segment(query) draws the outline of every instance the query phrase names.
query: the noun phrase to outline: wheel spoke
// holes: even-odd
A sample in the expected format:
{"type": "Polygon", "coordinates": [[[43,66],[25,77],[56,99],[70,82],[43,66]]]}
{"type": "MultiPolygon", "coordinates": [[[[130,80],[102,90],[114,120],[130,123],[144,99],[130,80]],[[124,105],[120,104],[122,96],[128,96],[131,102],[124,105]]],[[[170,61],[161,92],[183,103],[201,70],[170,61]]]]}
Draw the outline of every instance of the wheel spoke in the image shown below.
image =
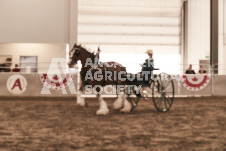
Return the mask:
{"type": "Polygon", "coordinates": [[[171,88],[172,88],[172,85],[168,85],[170,86],[167,85],[167,87],[166,86],[164,92],[165,92],[171,88]]]}
{"type": "Polygon", "coordinates": [[[171,106],[172,102],[172,99],[167,95],[168,96],[167,99],[171,102],[169,103],[171,106]]]}
{"type": "Polygon", "coordinates": [[[162,111],[164,111],[164,101],[163,99],[161,103],[162,105],[162,111]]]}
{"type": "Polygon", "coordinates": [[[153,83],[152,94],[153,95],[152,97],[154,105],[158,111],[163,112],[165,112],[169,110],[172,105],[174,97],[174,87],[173,82],[170,75],[168,75],[164,73],[163,73],[159,75],[159,80],[153,83]]]}
{"type": "Polygon", "coordinates": [[[167,78],[163,79],[165,80],[165,84],[164,82],[166,88],[166,86],[167,86],[170,80],[168,76],[167,78]]]}
{"type": "Polygon", "coordinates": [[[166,100],[170,108],[170,101],[169,103],[168,98],[166,98],[166,100]]]}
{"type": "Polygon", "coordinates": [[[164,103],[167,111],[167,109],[168,109],[166,101],[164,99],[164,103]]]}
{"type": "Polygon", "coordinates": [[[161,77],[162,82],[163,81],[162,85],[165,86],[165,85],[167,81],[168,76],[167,78],[166,75],[167,74],[162,74],[161,77]]]}
{"type": "Polygon", "coordinates": [[[158,85],[154,85],[154,92],[158,92],[158,85]]]}
{"type": "Polygon", "coordinates": [[[158,97],[157,100],[157,105],[160,109],[161,105],[161,98],[158,97]]]}
{"type": "Polygon", "coordinates": [[[170,103],[171,102],[169,98],[166,98],[167,103],[167,101],[170,107],[170,104],[172,104],[170,103]],[[170,102],[169,101],[170,101],[170,102]]]}
{"type": "Polygon", "coordinates": [[[161,98],[160,101],[159,107],[162,111],[163,107],[163,104],[161,98]]]}
{"type": "Polygon", "coordinates": [[[163,84],[161,76],[159,77],[160,85],[164,85],[163,84]]]}
{"type": "Polygon", "coordinates": [[[168,82],[165,87],[166,88],[167,88],[171,81],[166,81],[168,82]]]}

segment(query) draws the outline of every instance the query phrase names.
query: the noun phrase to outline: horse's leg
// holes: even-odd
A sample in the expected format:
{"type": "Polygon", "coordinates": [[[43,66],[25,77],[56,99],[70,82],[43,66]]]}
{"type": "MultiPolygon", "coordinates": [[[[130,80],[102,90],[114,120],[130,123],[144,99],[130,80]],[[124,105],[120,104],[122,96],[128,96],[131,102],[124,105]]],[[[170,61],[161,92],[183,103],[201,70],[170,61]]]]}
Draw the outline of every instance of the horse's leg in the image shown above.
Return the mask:
{"type": "Polygon", "coordinates": [[[97,94],[97,97],[100,104],[100,109],[95,113],[98,115],[104,115],[108,114],[109,110],[107,106],[107,104],[103,99],[100,94],[97,94]]]}
{"type": "Polygon", "coordinates": [[[114,103],[113,104],[113,109],[116,110],[121,109],[123,105],[123,98],[124,100],[123,95],[125,93],[121,92],[118,94],[118,97],[114,103]]]}
{"type": "Polygon", "coordinates": [[[123,109],[121,109],[121,112],[130,112],[132,108],[132,107],[131,103],[127,100],[126,95],[127,94],[123,94],[122,99],[123,97],[124,103],[123,109]]]}
{"type": "Polygon", "coordinates": [[[85,98],[84,98],[81,96],[83,91],[82,85],[77,94],[77,104],[81,106],[87,106],[87,103],[85,102],[85,98]]]}

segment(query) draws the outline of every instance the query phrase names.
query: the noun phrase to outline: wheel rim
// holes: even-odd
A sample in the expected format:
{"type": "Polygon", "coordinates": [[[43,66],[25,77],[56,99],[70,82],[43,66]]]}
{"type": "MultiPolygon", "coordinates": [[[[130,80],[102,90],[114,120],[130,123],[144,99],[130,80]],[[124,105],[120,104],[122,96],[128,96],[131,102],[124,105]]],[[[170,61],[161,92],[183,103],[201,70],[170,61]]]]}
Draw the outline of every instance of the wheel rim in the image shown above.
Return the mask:
{"type": "Polygon", "coordinates": [[[159,75],[159,77],[158,81],[154,82],[153,83],[153,91],[152,96],[154,105],[158,111],[163,112],[167,112],[171,107],[173,103],[174,99],[174,86],[173,81],[170,75],[168,75],[164,73],[163,73],[159,75]]]}

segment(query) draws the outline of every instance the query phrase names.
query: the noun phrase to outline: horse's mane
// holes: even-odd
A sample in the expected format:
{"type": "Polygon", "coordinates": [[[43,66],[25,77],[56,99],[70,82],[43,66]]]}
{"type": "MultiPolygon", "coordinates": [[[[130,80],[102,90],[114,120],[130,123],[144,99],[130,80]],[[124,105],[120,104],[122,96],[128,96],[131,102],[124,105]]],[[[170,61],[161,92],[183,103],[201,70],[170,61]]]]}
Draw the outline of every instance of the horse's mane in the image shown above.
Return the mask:
{"type": "Polygon", "coordinates": [[[90,50],[92,49],[87,49],[87,47],[83,45],[79,44],[80,45],[75,44],[76,46],[80,48],[80,49],[89,53],[95,53],[90,50]]]}

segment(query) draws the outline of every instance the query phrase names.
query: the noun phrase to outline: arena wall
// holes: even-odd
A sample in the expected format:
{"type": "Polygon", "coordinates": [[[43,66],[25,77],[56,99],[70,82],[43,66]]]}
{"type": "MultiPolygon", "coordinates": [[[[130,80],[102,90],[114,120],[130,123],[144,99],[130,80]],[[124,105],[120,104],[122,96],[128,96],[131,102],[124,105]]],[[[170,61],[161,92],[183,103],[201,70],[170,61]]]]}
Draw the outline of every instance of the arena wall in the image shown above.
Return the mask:
{"type": "MultiPolygon", "coordinates": [[[[75,96],[75,92],[77,88],[77,79],[75,74],[71,74],[71,81],[72,79],[74,80],[69,83],[65,82],[63,82],[70,85],[66,85],[64,90],[62,91],[58,85],[57,87],[57,82],[55,85],[49,86],[52,84],[49,82],[46,83],[48,84],[44,84],[44,80],[48,81],[48,78],[44,79],[42,78],[43,74],[23,74],[5,73],[1,73],[0,76],[1,76],[0,81],[1,85],[0,86],[0,96],[27,96],[31,97],[40,96],[46,96],[46,97],[50,96],[54,97],[65,96],[75,96]],[[26,80],[21,79],[23,78],[18,77],[13,77],[12,79],[12,76],[19,76],[17,75],[22,75],[26,80]],[[19,84],[16,80],[19,78],[20,78],[19,84]],[[23,90],[18,90],[21,88],[23,90]],[[23,92],[20,91],[25,91],[23,92]]],[[[62,77],[64,80],[63,76],[62,77]]]]}
{"type": "MultiPolygon", "coordinates": [[[[43,78],[43,74],[23,74],[5,73],[1,73],[0,76],[1,76],[0,81],[1,85],[0,86],[0,96],[27,96],[34,97],[38,96],[51,97],[69,97],[76,96],[77,94],[77,90],[78,86],[77,81],[77,75],[75,74],[71,74],[71,77],[66,81],[64,80],[66,76],[64,77],[62,74],[62,81],[64,81],[63,84],[65,84],[65,88],[60,89],[61,86],[60,86],[56,84],[60,82],[58,81],[54,83],[57,85],[50,86],[55,82],[48,82],[48,78],[47,77],[43,78]],[[22,75],[26,80],[26,82],[22,79],[21,78],[18,84],[17,78],[18,80],[18,76],[22,75]],[[18,93],[20,87],[25,92],[19,93],[21,92],[18,93]],[[16,76],[13,78],[11,77],[16,76]],[[69,81],[72,80],[71,82],[69,81]]],[[[190,89],[185,88],[181,77],[179,80],[174,79],[174,85],[175,95],[176,97],[181,96],[226,96],[225,90],[226,76],[224,75],[214,75],[208,77],[210,78],[207,82],[207,84],[203,89],[201,85],[201,87],[196,89],[195,91],[190,89]]],[[[104,97],[116,97],[115,93],[113,94],[109,94],[103,93],[104,97]]],[[[94,93],[86,94],[84,92],[83,96],[86,97],[95,97],[94,93]]],[[[152,94],[148,91],[148,95],[152,94]]]]}

